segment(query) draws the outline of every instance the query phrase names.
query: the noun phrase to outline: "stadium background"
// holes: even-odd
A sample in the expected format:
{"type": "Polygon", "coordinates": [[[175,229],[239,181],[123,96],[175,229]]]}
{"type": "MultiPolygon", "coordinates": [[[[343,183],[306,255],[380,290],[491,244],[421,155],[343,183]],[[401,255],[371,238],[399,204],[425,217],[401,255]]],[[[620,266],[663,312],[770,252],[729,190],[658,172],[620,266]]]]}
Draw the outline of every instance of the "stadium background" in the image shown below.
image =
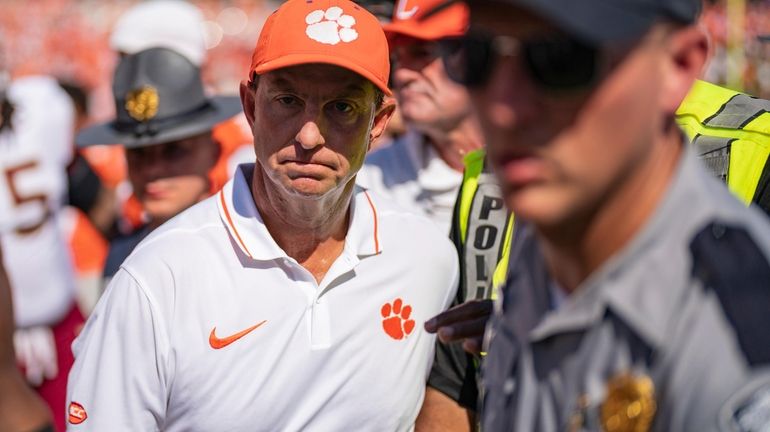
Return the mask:
{"type": "MultiPolygon", "coordinates": [[[[113,113],[109,83],[116,59],[108,46],[109,31],[121,13],[139,1],[127,0],[2,0],[0,19],[0,62],[5,70],[31,69],[47,72],[61,79],[82,85],[91,93],[91,121],[99,121],[110,118],[113,113]]],[[[719,0],[707,2],[702,20],[712,39],[714,55],[704,79],[766,98],[770,98],[770,42],[762,42],[759,36],[770,33],[770,1],[719,0]]],[[[265,18],[279,3],[275,0],[195,0],[191,2],[201,8],[205,16],[209,57],[204,69],[204,79],[211,89],[221,93],[237,93],[237,82],[242,78],[249,64],[249,57],[265,18]]]]}

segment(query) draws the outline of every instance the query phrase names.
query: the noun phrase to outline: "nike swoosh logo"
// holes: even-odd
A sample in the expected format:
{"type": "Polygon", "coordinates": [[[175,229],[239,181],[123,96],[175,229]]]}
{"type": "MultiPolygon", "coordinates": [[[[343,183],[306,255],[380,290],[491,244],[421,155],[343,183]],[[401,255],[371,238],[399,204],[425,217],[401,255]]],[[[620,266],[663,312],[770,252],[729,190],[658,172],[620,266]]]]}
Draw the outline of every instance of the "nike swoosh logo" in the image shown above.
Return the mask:
{"type": "Polygon", "coordinates": [[[221,349],[229,345],[238,340],[267,322],[267,320],[263,320],[263,321],[253,326],[232,335],[223,338],[219,338],[215,335],[216,327],[213,328],[210,334],[209,338],[209,342],[210,346],[214,349],[221,349]]]}
{"type": "Polygon", "coordinates": [[[412,7],[410,10],[406,10],[408,0],[400,0],[397,7],[396,15],[399,20],[405,20],[409,19],[418,11],[419,7],[417,6],[412,7]]]}

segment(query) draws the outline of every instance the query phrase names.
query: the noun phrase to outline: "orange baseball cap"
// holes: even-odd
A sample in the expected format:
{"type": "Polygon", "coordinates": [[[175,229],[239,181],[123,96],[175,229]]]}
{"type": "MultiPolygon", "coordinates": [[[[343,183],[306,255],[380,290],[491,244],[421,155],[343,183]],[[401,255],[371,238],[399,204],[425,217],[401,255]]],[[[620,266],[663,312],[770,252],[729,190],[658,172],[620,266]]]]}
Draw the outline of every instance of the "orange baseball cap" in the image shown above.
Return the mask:
{"type": "Polygon", "coordinates": [[[465,2],[457,2],[432,16],[422,19],[422,15],[435,9],[446,2],[446,0],[398,0],[396,5],[391,23],[384,25],[384,30],[389,40],[395,36],[402,35],[424,40],[435,40],[443,38],[463,35],[467,30],[469,23],[469,8],[465,2]]]}
{"type": "Polygon", "coordinates": [[[260,74],[291,66],[313,63],[322,63],[336,65],[350,70],[366,78],[388,95],[392,94],[387,85],[390,69],[388,43],[380,23],[375,17],[364,8],[349,0],[289,0],[281,6],[267,19],[261,32],[253,55],[249,76],[250,80],[253,73],[260,74]]]}

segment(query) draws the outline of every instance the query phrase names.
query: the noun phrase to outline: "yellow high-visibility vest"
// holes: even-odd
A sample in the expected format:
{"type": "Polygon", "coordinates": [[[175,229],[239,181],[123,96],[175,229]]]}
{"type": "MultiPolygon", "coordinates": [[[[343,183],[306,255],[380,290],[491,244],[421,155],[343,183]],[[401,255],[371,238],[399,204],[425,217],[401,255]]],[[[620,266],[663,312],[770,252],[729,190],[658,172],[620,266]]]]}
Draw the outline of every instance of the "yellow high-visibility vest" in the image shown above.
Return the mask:
{"type": "Polygon", "coordinates": [[[770,101],[756,98],[702,81],[697,81],[676,113],[677,122],[689,137],[698,154],[715,176],[726,182],[730,190],[747,205],[754,202],[770,215],[770,101]]]}
{"type": "Polygon", "coordinates": [[[453,229],[453,237],[459,236],[459,247],[461,263],[466,267],[462,273],[466,280],[462,281],[467,292],[466,300],[474,298],[497,298],[497,287],[504,283],[508,266],[514,221],[514,216],[505,209],[497,181],[485,168],[485,151],[481,149],[470,153],[465,157],[465,169],[459,197],[455,209],[455,225],[453,229]],[[489,267],[493,267],[491,283],[486,272],[489,267]],[[498,215],[490,215],[493,210],[498,215]]]}

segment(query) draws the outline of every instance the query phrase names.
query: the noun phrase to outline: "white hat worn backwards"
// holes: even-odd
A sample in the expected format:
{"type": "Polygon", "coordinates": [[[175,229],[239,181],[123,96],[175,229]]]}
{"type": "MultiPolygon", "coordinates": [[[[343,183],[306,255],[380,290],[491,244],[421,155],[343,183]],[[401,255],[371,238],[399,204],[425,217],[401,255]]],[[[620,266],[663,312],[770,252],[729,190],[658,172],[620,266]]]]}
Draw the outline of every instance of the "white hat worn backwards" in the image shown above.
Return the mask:
{"type": "Polygon", "coordinates": [[[129,54],[133,54],[150,48],[159,47],[171,49],[185,56],[196,66],[201,66],[207,53],[204,39],[203,16],[200,10],[195,6],[185,1],[179,0],[155,0],[141,3],[128,10],[118,19],[110,39],[110,45],[113,50],[129,54]]]}

